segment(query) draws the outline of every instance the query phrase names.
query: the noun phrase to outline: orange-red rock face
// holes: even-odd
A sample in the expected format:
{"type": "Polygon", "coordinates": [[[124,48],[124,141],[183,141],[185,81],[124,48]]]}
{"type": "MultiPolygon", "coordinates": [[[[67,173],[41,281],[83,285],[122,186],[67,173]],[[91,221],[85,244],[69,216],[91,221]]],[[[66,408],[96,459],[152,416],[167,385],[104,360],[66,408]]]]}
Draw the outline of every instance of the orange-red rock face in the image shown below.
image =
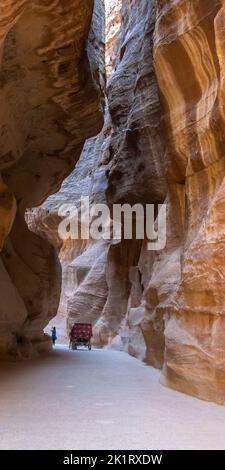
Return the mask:
{"type": "Polygon", "coordinates": [[[159,96],[153,68],[153,38],[155,15],[153,4],[147,0],[139,2],[118,2],[111,0],[107,4],[106,41],[107,96],[108,104],[105,115],[105,123],[102,133],[96,140],[88,142],[74,171],[64,183],[59,193],[49,198],[41,208],[30,214],[29,223],[31,229],[48,237],[58,250],[63,269],[62,293],[58,317],[54,321],[58,326],[60,332],[65,338],[65,320],[67,316],[69,328],[74,321],[83,320],[92,322],[94,327],[94,340],[97,345],[119,347],[141,358],[146,358],[146,347],[153,351],[152,341],[154,338],[156,351],[154,357],[147,353],[149,361],[158,367],[162,365],[163,323],[161,316],[155,328],[154,316],[152,312],[154,305],[147,309],[142,302],[144,288],[148,287],[153,262],[149,253],[145,253],[145,243],[127,240],[117,244],[104,243],[66,242],[60,243],[57,236],[58,221],[57,216],[58,207],[65,202],[73,203],[83,195],[88,194],[94,202],[108,202],[110,206],[116,202],[128,202],[132,204],[139,202],[163,202],[166,194],[166,183],[164,173],[164,158],[165,144],[163,134],[159,96]],[[141,324],[145,316],[145,342],[141,324]],[[119,35],[115,33],[120,25],[119,35]],[[64,335],[62,325],[64,321],[64,335]]]}
{"type": "MultiPolygon", "coordinates": [[[[144,243],[138,262],[135,260],[135,247],[126,248],[117,254],[110,253],[107,270],[109,293],[104,311],[101,317],[99,335],[105,345],[114,336],[112,344],[116,347],[126,348],[130,353],[145,359],[156,367],[163,367],[162,381],[178,390],[221,403],[225,403],[224,326],[224,168],[224,49],[223,45],[224,15],[223,1],[194,1],[157,1],[156,23],[154,34],[154,67],[158,85],[161,107],[158,116],[149,114],[145,120],[145,107],[136,104],[137,83],[134,66],[137,57],[139,72],[148,63],[150,46],[146,56],[136,55],[134,47],[129,57],[129,46],[132,42],[132,12],[141,5],[149,12],[151,2],[124,4],[122,29],[121,36],[127,24],[130,39],[122,48],[116,71],[109,85],[109,96],[110,110],[117,139],[114,147],[112,138],[111,145],[112,165],[110,169],[108,194],[111,202],[120,199],[130,201],[139,196],[139,181],[143,182],[142,191],[143,200],[153,202],[156,194],[154,183],[158,182],[158,189],[162,190],[162,179],[158,179],[154,169],[154,161],[164,162],[163,169],[168,188],[166,199],[168,215],[166,250],[153,254],[147,252],[144,243]],[[160,125],[160,111],[163,119],[160,143],[151,156],[146,149],[154,149],[150,139],[145,146],[135,119],[135,135],[129,149],[129,141],[122,137],[132,129],[133,117],[139,116],[139,122],[146,123],[160,125]],[[136,165],[142,150],[147,158],[150,171],[145,173],[148,182],[142,177],[136,165]],[[129,63],[123,56],[128,53],[129,63]],[[129,121],[125,120],[129,109],[129,121]],[[132,251],[134,258],[129,261],[132,251]],[[132,84],[131,76],[136,78],[132,84]]],[[[142,92],[147,105],[149,96],[152,109],[157,110],[157,93],[148,96],[150,85],[146,79],[142,92]]],[[[145,29],[140,21],[137,30],[143,41],[145,29]]],[[[142,42],[142,53],[145,49],[142,42]]],[[[138,17],[146,18],[146,14],[138,17]]]]}
{"type": "MultiPolygon", "coordinates": [[[[164,175],[164,154],[165,146],[161,118],[160,104],[156,80],[153,67],[153,36],[155,21],[155,12],[153,2],[143,0],[139,2],[130,1],[122,2],[121,17],[121,25],[119,37],[119,47],[115,64],[115,70],[108,84],[107,94],[109,103],[109,110],[112,123],[111,133],[108,144],[109,153],[107,198],[109,204],[127,202],[132,205],[136,203],[155,203],[164,201],[166,193],[166,183],[164,175]]],[[[141,325],[146,312],[142,301],[144,290],[148,285],[151,274],[152,263],[147,253],[147,263],[141,267],[139,261],[142,250],[142,242],[125,240],[120,244],[110,246],[106,271],[108,289],[108,295],[106,303],[101,315],[94,329],[97,344],[121,348],[142,359],[146,357],[146,347],[151,341],[145,343],[141,325]]],[[[151,362],[159,366],[159,360],[151,362]]]]}
{"type": "Polygon", "coordinates": [[[82,195],[88,194],[94,202],[108,202],[110,206],[116,202],[163,202],[166,192],[163,161],[164,155],[164,143],[161,125],[160,103],[153,68],[153,54],[154,10],[151,2],[144,0],[139,3],[107,1],[106,41],[107,93],[108,107],[105,114],[105,125],[101,134],[96,140],[87,143],[75,170],[65,182],[60,192],[48,200],[30,219],[31,228],[36,231],[44,231],[58,249],[63,268],[63,278],[62,293],[58,318],[54,321],[62,333],[62,320],[67,316],[69,328],[73,322],[83,319],[91,321],[94,326],[94,342],[100,346],[112,345],[124,349],[142,358],[146,356],[144,338],[140,327],[144,312],[142,306],[140,314],[134,309],[140,305],[143,292],[142,274],[138,264],[141,248],[141,242],[128,241],[112,245],[108,243],[85,243],[80,240],[73,243],[65,242],[58,247],[57,235],[57,212],[59,205],[65,202],[73,203],[82,195]],[[121,22],[118,37],[115,32],[121,22]],[[49,216],[44,212],[49,209],[49,216]]]}
{"type": "Polygon", "coordinates": [[[115,69],[116,63],[118,56],[118,52],[120,45],[120,36],[121,20],[121,16],[122,0],[105,0],[105,12],[106,16],[105,35],[105,41],[106,45],[105,52],[105,63],[107,80],[110,79],[115,69]]]}
{"type": "MultiPolygon", "coordinates": [[[[61,263],[62,271],[62,289],[57,318],[51,321],[57,328],[59,341],[68,341],[67,330],[77,320],[85,321],[89,319],[93,322],[97,319],[105,303],[107,295],[107,286],[105,276],[105,268],[107,256],[108,243],[96,243],[92,240],[60,240],[58,233],[58,226],[61,219],[58,215],[58,211],[62,204],[79,205],[81,196],[90,196],[90,206],[93,201],[105,202],[105,190],[107,186],[105,174],[105,167],[101,160],[101,148],[104,138],[104,130],[98,137],[88,140],[84,147],[79,160],[73,172],[65,179],[59,192],[53,195],[41,206],[28,212],[26,217],[30,229],[49,241],[56,249],[61,263]]],[[[104,2],[97,1],[95,7],[92,24],[92,30],[89,35],[88,49],[91,62],[99,62],[100,84],[103,91],[105,90],[105,68],[104,55],[105,27],[103,22],[104,16],[104,2]]],[[[47,329],[51,330],[51,323],[47,329]]]]}
{"type": "Polygon", "coordinates": [[[48,196],[58,190],[63,180],[72,170],[79,156],[86,138],[95,135],[101,128],[103,122],[101,102],[102,98],[99,86],[103,80],[102,67],[103,58],[99,38],[101,34],[96,28],[104,28],[104,14],[101,18],[96,10],[95,19],[92,25],[93,0],[69,0],[65,2],[58,0],[7,0],[0,0],[0,43],[1,48],[0,93],[0,134],[1,138],[0,155],[0,248],[2,248],[0,268],[0,352],[15,352],[17,338],[24,338],[23,342],[31,341],[42,344],[43,328],[57,310],[60,292],[60,271],[54,250],[50,244],[29,231],[24,221],[24,212],[26,208],[41,204],[48,196]]]}
{"type": "MultiPolygon", "coordinates": [[[[79,0],[68,0],[66,4],[60,1],[41,1],[23,2],[12,28],[8,26],[2,55],[1,76],[1,142],[0,167],[5,180],[24,207],[31,207],[40,203],[60,186],[62,179],[70,173],[87,136],[93,135],[101,128],[102,118],[99,103],[99,91],[94,87],[87,55],[85,51],[85,42],[88,36],[92,15],[93,1],[89,0],[84,3],[79,0]],[[87,106],[82,106],[83,101],[87,106]]],[[[15,17],[15,6],[10,14],[15,17]]],[[[13,5],[18,2],[8,2],[13,5]]]]}
{"type": "Polygon", "coordinates": [[[157,308],[163,312],[165,320],[165,360],[163,370],[164,382],[179,390],[221,403],[225,403],[225,369],[224,310],[225,306],[224,285],[224,251],[225,247],[224,230],[225,201],[224,196],[224,161],[225,143],[224,120],[224,68],[225,58],[223,42],[225,12],[223,2],[199,0],[194,2],[172,1],[158,1],[158,6],[154,45],[154,63],[160,91],[166,134],[166,147],[167,177],[169,184],[169,207],[171,211],[176,207],[177,220],[183,220],[178,231],[174,221],[168,217],[169,236],[164,257],[167,261],[168,269],[174,271],[174,282],[173,291],[157,308]]]}

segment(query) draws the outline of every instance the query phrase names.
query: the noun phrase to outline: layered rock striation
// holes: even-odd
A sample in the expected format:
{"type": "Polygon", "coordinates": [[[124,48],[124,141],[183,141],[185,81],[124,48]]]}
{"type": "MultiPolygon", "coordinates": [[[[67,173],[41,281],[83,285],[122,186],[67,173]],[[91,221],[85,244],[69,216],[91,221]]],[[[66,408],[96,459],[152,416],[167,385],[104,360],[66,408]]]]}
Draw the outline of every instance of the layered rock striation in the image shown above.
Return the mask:
{"type": "Polygon", "coordinates": [[[25,349],[28,354],[34,344],[38,350],[44,348],[48,338],[43,336],[43,328],[56,313],[60,296],[61,270],[55,250],[48,241],[29,231],[24,219],[24,213],[27,208],[40,205],[48,196],[58,190],[63,180],[72,170],[81,153],[86,138],[96,135],[102,127],[103,121],[102,115],[104,76],[102,69],[104,58],[104,45],[100,42],[101,32],[104,27],[104,17],[101,0],[95,2],[95,8],[93,0],[69,0],[65,3],[58,0],[6,1],[1,0],[0,5],[1,15],[0,24],[1,58],[0,85],[0,97],[1,101],[0,122],[1,147],[0,152],[0,247],[1,251],[0,266],[0,353],[17,354],[18,350],[25,349]]]}
{"type": "Polygon", "coordinates": [[[173,211],[177,221],[175,225],[173,217],[168,217],[169,230],[166,250],[164,256],[167,260],[168,269],[174,272],[174,284],[171,296],[167,296],[159,307],[165,319],[165,357],[163,369],[163,382],[177,389],[208,400],[213,400],[221,403],[225,403],[224,322],[224,272],[223,265],[224,237],[224,198],[223,194],[224,178],[224,101],[223,90],[225,57],[222,42],[224,27],[224,2],[199,1],[193,2],[178,1],[158,2],[154,44],[154,61],[160,92],[166,136],[166,173],[169,186],[168,197],[169,211],[173,211]]]}
{"type": "MultiPolygon", "coordinates": [[[[122,19],[122,35],[126,24],[130,35],[128,44],[121,41],[120,61],[108,88],[110,108],[116,141],[112,136],[111,166],[109,174],[108,201],[159,202],[165,200],[167,207],[167,247],[160,252],[148,253],[144,242],[136,264],[134,258],[129,266],[129,296],[128,305],[124,302],[122,320],[112,343],[117,347],[124,347],[131,353],[162,369],[162,382],[183,392],[220,403],[225,403],[224,346],[223,330],[224,302],[223,245],[224,241],[223,205],[224,155],[224,120],[223,101],[224,63],[223,38],[224,3],[220,1],[211,2],[204,1],[188,2],[187,1],[156,2],[156,13],[153,39],[147,54],[148,60],[152,46],[154,59],[151,79],[143,93],[145,106],[138,109],[135,99],[138,86],[132,84],[130,96],[126,94],[131,80],[135,49],[133,45],[129,64],[125,60],[132,42],[132,13],[143,8],[138,24],[144,38],[145,28],[140,18],[147,18],[148,11],[154,23],[154,13],[149,2],[133,2],[124,4],[122,19]],[[129,138],[132,134],[132,117],[140,116],[142,132],[148,94],[152,88],[150,103],[155,115],[147,114],[148,129],[152,127],[160,129],[158,146],[157,134],[146,145],[142,138],[139,145],[139,131],[135,120],[135,136],[129,150],[129,138]],[[141,147],[148,161],[142,176],[137,165],[141,147]],[[130,107],[131,124],[126,119],[124,101],[126,97],[130,107]],[[121,68],[122,84],[118,84],[121,68]],[[119,134],[120,125],[122,130],[121,138],[119,134]],[[153,153],[147,153],[150,147],[153,153]]],[[[138,70],[142,70],[145,50],[143,45],[137,56],[139,61],[138,70]]],[[[129,254],[136,252],[132,246],[128,250],[129,254]]]]}
{"type": "Polygon", "coordinates": [[[129,314],[134,315],[133,309],[139,306],[144,289],[138,264],[143,242],[132,240],[124,240],[120,243],[85,241],[80,240],[58,243],[57,231],[59,219],[57,215],[60,204],[77,202],[82,195],[89,195],[91,202],[107,202],[110,208],[115,203],[129,202],[130,204],[141,203],[163,202],[166,194],[166,183],[164,175],[164,143],[161,122],[160,105],[153,65],[153,38],[155,14],[153,2],[143,1],[139,4],[132,2],[121,2],[109,1],[107,5],[106,40],[106,65],[107,81],[105,122],[103,130],[96,139],[88,141],[74,171],[65,182],[57,195],[51,197],[41,208],[34,211],[30,217],[29,224],[31,229],[40,232],[53,239],[53,243],[59,252],[63,268],[63,287],[58,317],[54,321],[63,337],[65,333],[65,317],[70,328],[74,321],[89,320],[94,324],[94,340],[96,345],[119,347],[141,357],[145,357],[144,339],[140,326],[144,312],[143,307],[131,327],[129,314]]]}
{"type": "Polygon", "coordinates": [[[95,202],[106,203],[105,192],[107,185],[104,165],[99,160],[102,139],[103,135],[89,140],[85,145],[79,161],[71,174],[64,182],[60,191],[51,197],[40,207],[27,212],[26,217],[29,228],[51,243],[58,254],[62,268],[62,281],[61,298],[57,316],[49,325],[47,331],[51,329],[52,325],[56,326],[58,339],[62,342],[68,342],[68,332],[75,321],[88,321],[95,322],[103,308],[107,297],[107,288],[105,270],[107,262],[107,254],[109,247],[109,242],[102,240],[96,241],[87,235],[88,227],[80,212],[82,197],[88,197],[89,204],[91,209],[95,202]],[[72,215],[76,206],[78,210],[78,218],[70,223],[78,227],[77,236],[72,239],[66,236],[63,240],[59,235],[59,225],[66,217],[58,215],[62,212],[66,213],[68,209],[72,215]],[[81,237],[81,229],[85,236],[81,237]]]}

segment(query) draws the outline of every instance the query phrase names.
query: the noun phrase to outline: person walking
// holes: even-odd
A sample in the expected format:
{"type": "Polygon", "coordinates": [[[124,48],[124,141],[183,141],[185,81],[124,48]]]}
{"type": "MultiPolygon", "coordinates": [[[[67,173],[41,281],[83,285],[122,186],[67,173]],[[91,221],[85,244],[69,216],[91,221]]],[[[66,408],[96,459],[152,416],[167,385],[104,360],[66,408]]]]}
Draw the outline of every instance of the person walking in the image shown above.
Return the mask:
{"type": "Polygon", "coordinates": [[[55,346],[55,343],[57,339],[56,328],[57,327],[52,327],[51,331],[51,335],[52,341],[53,346],[55,346]]]}

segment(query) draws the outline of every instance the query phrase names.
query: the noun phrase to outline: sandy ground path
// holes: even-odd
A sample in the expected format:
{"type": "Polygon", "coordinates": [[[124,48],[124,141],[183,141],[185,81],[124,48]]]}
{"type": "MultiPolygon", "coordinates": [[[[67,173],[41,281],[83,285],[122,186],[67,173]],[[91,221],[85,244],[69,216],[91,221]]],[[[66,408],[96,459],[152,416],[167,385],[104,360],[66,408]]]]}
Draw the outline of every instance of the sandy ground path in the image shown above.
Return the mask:
{"type": "Polygon", "coordinates": [[[0,449],[156,449],[225,449],[225,408],[189,397],[165,388],[158,383],[159,372],[124,353],[107,350],[77,351],[73,352],[58,346],[51,356],[31,362],[0,364],[1,377],[0,394],[0,449]]]}

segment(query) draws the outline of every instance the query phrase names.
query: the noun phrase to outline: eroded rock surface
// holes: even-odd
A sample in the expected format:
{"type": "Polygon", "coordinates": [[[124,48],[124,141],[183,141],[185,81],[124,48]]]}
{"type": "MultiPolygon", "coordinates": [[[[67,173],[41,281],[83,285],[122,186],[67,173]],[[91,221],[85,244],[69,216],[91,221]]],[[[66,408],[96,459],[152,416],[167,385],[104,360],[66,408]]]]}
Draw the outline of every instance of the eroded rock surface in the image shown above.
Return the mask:
{"type": "Polygon", "coordinates": [[[67,316],[69,328],[74,321],[83,319],[91,321],[94,326],[94,342],[101,347],[111,345],[125,349],[141,358],[145,357],[144,338],[140,326],[144,312],[142,307],[132,327],[129,315],[134,316],[133,310],[139,306],[144,289],[138,265],[142,242],[126,241],[118,244],[85,242],[83,241],[58,243],[57,238],[58,220],[57,214],[60,204],[67,202],[72,203],[83,195],[89,195],[93,202],[107,202],[110,206],[114,203],[163,202],[166,192],[166,184],[164,176],[164,142],[161,127],[160,105],[153,67],[153,38],[155,13],[153,3],[145,1],[139,3],[107,1],[106,43],[107,99],[108,104],[105,115],[105,124],[102,132],[98,138],[87,143],[75,170],[66,181],[58,194],[52,197],[30,217],[30,225],[33,230],[42,230],[58,249],[63,268],[63,286],[59,314],[54,322],[62,333],[61,320],[67,316]],[[120,26],[119,35],[115,33],[120,26]]]}
{"type": "Polygon", "coordinates": [[[58,190],[63,180],[72,170],[81,153],[86,138],[96,135],[102,127],[102,81],[104,77],[102,66],[104,60],[103,47],[99,39],[104,28],[104,17],[101,0],[96,1],[93,17],[94,0],[69,0],[65,2],[58,0],[17,0],[1,1],[0,35],[1,55],[0,88],[1,109],[0,114],[0,133],[1,137],[0,160],[0,233],[1,263],[0,286],[0,352],[17,353],[17,345],[29,349],[34,342],[37,349],[44,348],[48,338],[43,336],[43,328],[56,313],[59,301],[61,276],[55,250],[48,241],[29,231],[24,220],[24,212],[26,208],[39,205],[51,194],[58,190]]]}
{"type": "MultiPolygon", "coordinates": [[[[159,203],[164,201],[166,193],[166,183],[164,175],[164,157],[165,145],[161,119],[161,112],[157,84],[153,66],[153,35],[155,23],[155,13],[154,2],[143,0],[139,2],[128,1],[122,2],[119,47],[115,64],[115,70],[108,84],[108,92],[109,110],[112,123],[112,130],[108,146],[109,150],[107,201],[110,204],[127,202],[132,205],[139,203],[159,203]]],[[[142,248],[142,241],[126,240],[120,244],[111,246],[108,259],[107,272],[107,278],[109,293],[105,307],[95,329],[98,344],[110,344],[114,347],[121,348],[141,358],[146,358],[145,346],[141,323],[146,312],[142,304],[142,295],[146,286],[144,282],[139,261],[142,248]]],[[[148,277],[152,276],[150,263],[148,277]]]]}
{"type": "Polygon", "coordinates": [[[59,223],[64,219],[57,214],[64,204],[66,207],[75,206],[80,209],[81,197],[89,196],[90,209],[95,202],[106,202],[105,193],[107,186],[107,180],[105,174],[105,167],[99,162],[101,143],[104,139],[103,133],[97,138],[88,140],[85,145],[79,161],[71,174],[64,182],[60,191],[51,197],[40,207],[28,212],[27,221],[30,229],[49,241],[55,248],[59,256],[62,268],[62,292],[57,317],[49,324],[48,331],[53,324],[57,327],[58,337],[60,341],[68,342],[67,330],[71,328],[75,320],[96,322],[103,308],[107,297],[106,268],[109,242],[101,240],[97,241],[86,238],[81,238],[80,230],[87,232],[87,227],[84,220],[79,217],[78,224],[79,231],[77,239],[60,239],[58,232],[59,223]]]}
{"type": "Polygon", "coordinates": [[[182,391],[221,403],[225,403],[224,324],[224,219],[224,146],[225,142],[224,123],[224,64],[225,60],[223,43],[224,21],[224,2],[216,1],[176,2],[172,0],[168,2],[158,2],[158,8],[155,34],[154,51],[155,67],[160,90],[166,134],[167,148],[166,152],[169,207],[173,212],[176,207],[176,225],[173,218],[168,217],[169,235],[164,258],[167,258],[167,269],[174,272],[173,279],[174,283],[172,295],[166,297],[159,307],[165,317],[165,359],[163,371],[164,383],[182,391]]]}
{"type": "MultiPolygon", "coordinates": [[[[143,141],[137,146],[139,133],[134,136],[132,147],[136,151],[132,158],[132,150],[125,152],[127,141],[117,137],[115,147],[112,140],[112,166],[110,170],[108,194],[110,201],[120,200],[137,201],[141,196],[146,203],[164,199],[161,173],[155,169],[163,168],[162,175],[166,178],[167,190],[167,244],[165,250],[152,254],[147,252],[144,243],[135,269],[128,269],[131,287],[127,313],[113,341],[116,345],[126,345],[130,353],[143,357],[143,343],[141,338],[137,341],[138,331],[142,331],[145,341],[145,360],[157,367],[163,367],[162,381],[172,387],[208,400],[224,403],[225,377],[224,352],[224,280],[223,265],[224,237],[224,91],[224,50],[223,43],[224,19],[224,1],[194,1],[157,1],[156,20],[153,43],[154,65],[158,86],[155,96],[160,96],[161,107],[156,107],[157,99],[151,94],[151,107],[160,114],[148,115],[148,124],[152,122],[162,125],[159,135],[160,145],[154,147],[148,139],[146,148],[143,141]],[[140,190],[138,185],[140,173],[137,165],[140,148],[145,150],[148,161],[140,190]],[[148,154],[148,148],[154,149],[153,156],[148,154]],[[153,162],[162,162],[158,168],[153,162]],[[131,157],[132,165],[128,163],[131,157]]],[[[128,126],[124,114],[124,100],[126,96],[132,113],[137,87],[132,87],[131,96],[125,94],[129,87],[131,73],[126,74],[126,54],[132,41],[132,11],[140,7],[140,2],[131,2],[127,22],[130,34],[128,43],[120,55],[121,61],[109,85],[109,99],[112,121],[117,124],[116,133],[120,125],[124,135],[129,134],[133,124],[128,126]],[[117,88],[120,66],[123,70],[123,84],[117,88]]],[[[146,17],[151,8],[148,1],[140,16],[138,25],[142,30],[142,39],[145,29],[140,18],[146,17]]],[[[142,70],[144,49],[143,43],[138,55],[140,62],[138,70],[142,70]]],[[[143,93],[146,105],[150,84],[143,93]]],[[[134,61],[130,59],[128,67],[132,68],[134,61]]],[[[140,114],[143,129],[143,108],[140,114]]],[[[122,18],[126,23],[126,12],[122,18]]],[[[154,135],[154,145],[158,142],[154,135]]],[[[135,110],[138,117],[138,105],[135,110]]],[[[129,251],[134,253],[133,246],[129,251]]]]}
{"type": "Polygon", "coordinates": [[[224,173],[224,40],[225,5],[223,1],[199,0],[194,1],[176,0],[128,0],[120,2],[109,0],[107,4],[106,42],[107,102],[104,129],[98,138],[87,143],[80,161],[58,195],[51,198],[29,220],[58,250],[63,268],[63,292],[60,305],[60,318],[67,318],[69,327],[73,321],[84,319],[93,323],[95,344],[101,347],[111,347],[122,349],[162,370],[162,381],[169,386],[204,399],[225,403],[224,324],[224,173]],[[73,190],[77,198],[87,193],[93,201],[107,201],[110,207],[115,203],[167,203],[167,243],[165,249],[158,252],[148,251],[146,241],[127,240],[117,244],[78,240],[75,244],[61,243],[57,236],[57,206],[64,200],[72,201],[73,190]]]}

